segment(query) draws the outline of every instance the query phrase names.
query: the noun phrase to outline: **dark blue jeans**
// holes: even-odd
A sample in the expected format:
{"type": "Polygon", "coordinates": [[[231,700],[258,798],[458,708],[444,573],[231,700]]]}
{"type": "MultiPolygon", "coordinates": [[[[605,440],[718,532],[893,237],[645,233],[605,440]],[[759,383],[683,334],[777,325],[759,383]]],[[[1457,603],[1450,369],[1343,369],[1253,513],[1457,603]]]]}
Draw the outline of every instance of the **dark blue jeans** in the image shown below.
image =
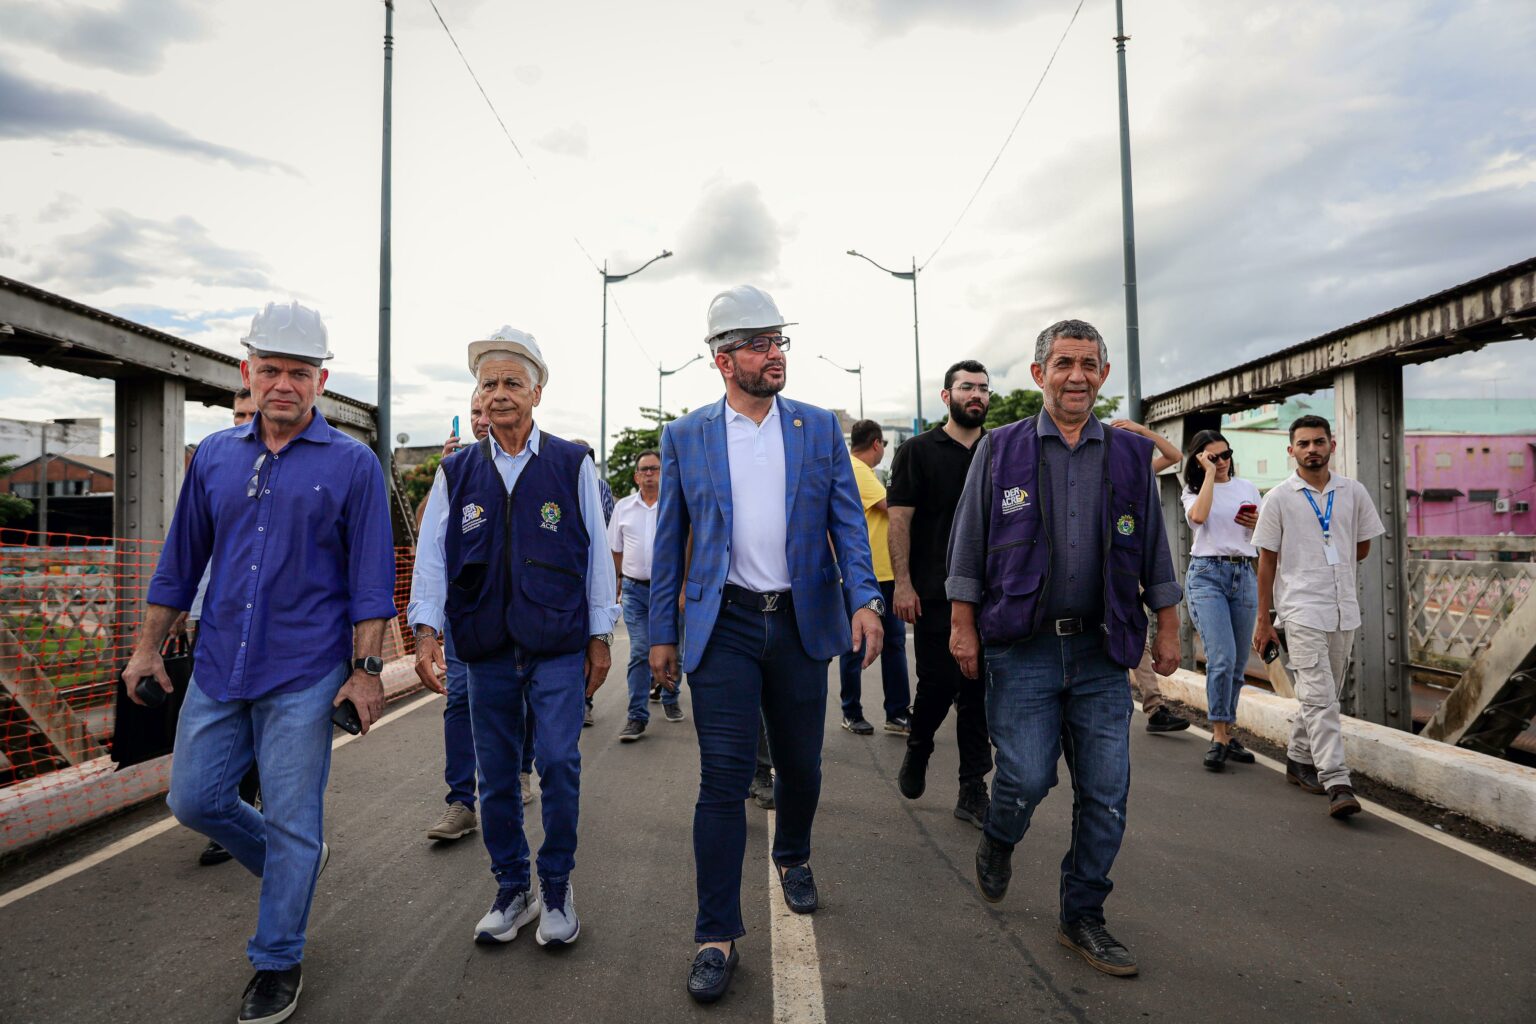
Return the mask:
{"type": "Polygon", "coordinates": [[[445,802],[460,803],[474,811],[476,803],[476,764],[474,743],[470,720],[468,682],[468,667],[456,655],[451,632],[445,622],[443,633],[444,654],[446,666],[444,718],[444,738],[445,756],[444,779],[448,789],[445,802]]]}
{"type": "MultiPolygon", "coordinates": [[[[650,647],[649,638],[649,617],[650,583],[624,579],[621,605],[629,641],[629,657],[627,669],[627,681],[629,698],[628,719],[648,722],[650,715],[647,703],[649,691],[653,684],[648,661],[650,647]]],[[[675,705],[678,700],[678,690],[662,688],[662,701],[663,705],[675,705]]]]}
{"type": "Polygon", "coordinates": [[[1109,875],[1123,838],[1130,778],[1129,727],[1132,705],[1125,669],[1105,654],[1101,632],[1094,630],[1071,637],[1045,635],[1012,645],[985,646],[987,720],[996,755],[992,799],[984,830],[993,839],[1012,845],[1023,839],[1034,811],[1057,781],[1057,761],[1064,753],[1073,786],[1072,840],[1061,866],[1060,913],[1064,924],[1085,919],[1103,923],[1103,903],[1113,888],[1109,875]]]}
{"type": "Polygon", "coordinates": [[[533,739],[534,757],[540,779],[542,817],[545,837],[538,856],[538,874],[547,881],[564,881],[573,869],[577,839],[580,769],[579,739],[582,729],[584,705],[584,652],[546,657],[530,657],[514,646],[488,658],[468,663],[471,725],[480,768],[481,825],[492,869],[500,884],[525,889],[529,884],[529,850],[523,827],[523,807],[518,773],[523,763],[528,709],[539,723],[533,739]]]}
{"type": "MultiPolygon", "coordinates": [[[[883,704],[886,720],[907,716],[911,700],[910,682],[906,657],[906,625],[893,610],[894,582],[880,582],[879,586],[885,602],[886,612],[883,620],[884,640],[880,655],[880,667],[883,691],[883,704]]],[[[839,656],[840,692],[843,716],[849,719],[863,718],[861,697],[862,667],[862,653],[847,652],[839,656]]]]}
{"type": "Polygon", "coordinates": [[[810,860],[812,824],[819,799],[828,661],[811,658],[802,647],[792,606],[767,614],[725,599],[699,665],[687,676],[700,750],[700,787],[693,827],[698,906],[695,941],[729,941],[745,935],[739,898],[746,841],[746,800],[756,765],[760,720],[765,727],[775,775],[776,825],[772,856],[778,866],[796,866],[810,860]]]}

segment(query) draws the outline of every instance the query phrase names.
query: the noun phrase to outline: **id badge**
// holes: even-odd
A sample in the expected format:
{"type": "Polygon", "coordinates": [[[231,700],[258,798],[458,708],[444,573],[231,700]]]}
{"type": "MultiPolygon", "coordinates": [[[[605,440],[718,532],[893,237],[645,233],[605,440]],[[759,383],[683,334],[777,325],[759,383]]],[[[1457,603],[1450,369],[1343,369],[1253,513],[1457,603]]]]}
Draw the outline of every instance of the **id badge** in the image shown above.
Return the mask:
{"type": "Polygon", "coordinates": [[[1334,566],[1340,564],[1340,558],[1336,547],[1331,543],[1325,543],[1324,548],[1324,552],[1327,565],[1334,566]]]}

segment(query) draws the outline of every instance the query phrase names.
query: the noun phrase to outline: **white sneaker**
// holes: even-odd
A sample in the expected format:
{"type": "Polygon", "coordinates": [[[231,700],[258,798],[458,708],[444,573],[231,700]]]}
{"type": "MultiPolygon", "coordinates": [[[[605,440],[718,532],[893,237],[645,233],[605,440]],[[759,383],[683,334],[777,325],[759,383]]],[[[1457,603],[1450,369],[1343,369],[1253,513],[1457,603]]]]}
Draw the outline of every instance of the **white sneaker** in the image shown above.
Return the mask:
{"type": "Polygon", "coordinates": [[[521,891],[501,890],[491,908],[475,927],[474,941],[482,944],[511,942],[522,928],[540,914],[540,902],[530,889],[521,891]]]}
{"type": "MultiPolygon", "coordinates": [[[[558,908],[551,907],[548,902],[543,902],[536,938],[538,945],[566,945],[575,942],[580,933],[580,925],[574,905],[573,888],[568,880],[564,887],[564,895],[558,908]]],[[[541,878],[541,893],[544,888],[541,878]]]]}
{"type": "Polygon", "coordinates": [[[525,806],[533,802],[535,795],[532,783],[532,775],[528,772],[522,772],[520,776],[521,799],[525,806]]]}

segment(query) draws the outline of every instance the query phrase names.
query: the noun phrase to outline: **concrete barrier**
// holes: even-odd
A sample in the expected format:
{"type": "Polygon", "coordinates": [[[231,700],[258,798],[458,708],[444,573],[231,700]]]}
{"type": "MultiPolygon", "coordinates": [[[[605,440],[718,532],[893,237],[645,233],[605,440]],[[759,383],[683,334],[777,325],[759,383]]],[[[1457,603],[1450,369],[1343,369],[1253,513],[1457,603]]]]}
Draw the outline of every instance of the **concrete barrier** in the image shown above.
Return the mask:
{"type": "MultiPolygon", "coordinates": [[[[1536,841],[1536,770],[1377,724],[1346,717],[1342,721],[1347,763],[1350,770],[1488,826],[1536,841]]],[[[1298,704],[1294,699],[1278,696],[1246,686],[1238,706],[1238,726],[1271,742],[1286,746],[1298,704]]],[[[1207,709],[1204,675],[1180,669],[1173,677],[1159,678],[1164,696],[1193,707],[1207,709]]]]}

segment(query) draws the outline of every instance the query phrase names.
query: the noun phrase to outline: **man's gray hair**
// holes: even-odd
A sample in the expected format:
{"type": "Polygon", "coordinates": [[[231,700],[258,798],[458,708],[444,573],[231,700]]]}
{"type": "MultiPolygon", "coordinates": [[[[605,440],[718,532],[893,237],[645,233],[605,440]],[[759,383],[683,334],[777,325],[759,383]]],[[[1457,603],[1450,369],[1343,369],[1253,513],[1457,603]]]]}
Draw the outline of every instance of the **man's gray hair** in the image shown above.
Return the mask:
{"type": "Polygon", "coordinates": [[[540,377],[537,367],[530,358],[523,354],[506,350],[491,350],[481,354],[476,361],[475,373],[477,390],[479,385],[481,369],[487,361],[516,361],[522,365],[526,371],[531,386],[537,386],[540,377]]]}
{"type": "Polygon", "coordinates": [[[1075,319],[1069,319],[1056,322],[1040,332],[1037,339],[1033,361],[1043,367],[1047,364],[1053,342],[1059,338],[1068,338],[1089,341],[1097,343],[1101,366],[1108,363],[1107,346],[1102,336],[1096,328],[1084,321],[1075,319]]]}

